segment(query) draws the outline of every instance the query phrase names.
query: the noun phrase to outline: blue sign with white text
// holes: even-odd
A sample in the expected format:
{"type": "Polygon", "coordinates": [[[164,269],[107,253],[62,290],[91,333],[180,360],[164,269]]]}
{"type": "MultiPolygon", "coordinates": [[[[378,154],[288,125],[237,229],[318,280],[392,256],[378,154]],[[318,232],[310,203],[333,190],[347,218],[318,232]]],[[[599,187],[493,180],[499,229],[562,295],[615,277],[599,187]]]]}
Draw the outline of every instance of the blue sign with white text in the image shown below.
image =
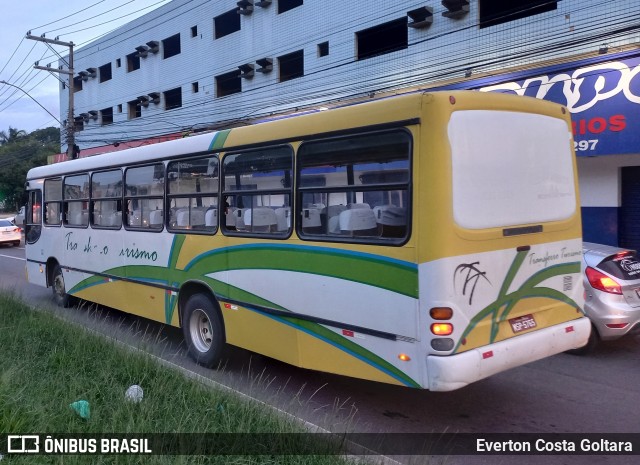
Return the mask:
{"type": "Polygon", "coordinates": [[[539,98],[562,104],[571,112],[576,152],[577,156],[588,156],[633,153],[640,153],[640,56],[631,56],[620,54],[618,59],[608,56],[605,61],[598,62],[594,59],[560,65],[551,68],[527,71],[527,78],[521,77],[523,73],[502,76],[513,81],[496,83],[500,78],[492,78],[470,83],[476,90],[507,93],[539,98]]]}

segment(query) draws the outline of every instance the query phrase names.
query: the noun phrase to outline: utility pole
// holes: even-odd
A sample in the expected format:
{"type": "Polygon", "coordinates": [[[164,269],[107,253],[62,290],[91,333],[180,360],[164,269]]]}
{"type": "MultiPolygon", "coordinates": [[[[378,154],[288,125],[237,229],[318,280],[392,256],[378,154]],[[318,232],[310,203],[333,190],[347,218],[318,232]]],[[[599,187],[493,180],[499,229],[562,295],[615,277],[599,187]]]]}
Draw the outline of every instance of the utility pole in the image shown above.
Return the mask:
{"type": "Polygon", "coordinates": [[[44,34],[38,37],[32,35],[30,30],[26,35],[26,39],[34,40],[48,44],[52,44],[67,47],[69,48],[68,70],[53,68],[49,66],[44,67],[37,64],[33,68],[41,70],[68,75],[68,80],[69,98],[67,124],[66,127],[67,132],[66,136],[67,146],[67,158],[70,159],[76,158],[77,154],[75,139],[74,104],[74,82],[73,78],[74,74],[73,53],[74,42],[63,42],[57,39],[51,39],[45,38],[44,34]]]}

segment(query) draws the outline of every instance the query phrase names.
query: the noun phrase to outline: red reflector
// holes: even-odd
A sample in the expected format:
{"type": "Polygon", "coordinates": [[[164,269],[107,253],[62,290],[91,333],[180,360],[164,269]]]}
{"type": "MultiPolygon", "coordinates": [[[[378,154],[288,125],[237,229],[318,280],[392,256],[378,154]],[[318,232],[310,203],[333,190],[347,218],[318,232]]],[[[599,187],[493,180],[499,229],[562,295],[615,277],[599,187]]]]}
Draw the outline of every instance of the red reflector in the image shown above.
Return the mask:
{"type": "Polygon", "coordinates": [[[613,324],[606,324],[607,327],[613,329],[620,329],[624,328],[629,324],[627,323],[617,323],[613,324]]]}
{"type": "Polygon", "coordinates": [[[354,337],[354,331],[348,330],[343,329],[342,332],[343,335],[349,337],[354,337]]]}
{"type": "Polygon", "coordinates": [[[565,332],[568,333],[574,332],[574,328],[573,326],[569,326],[565,328],[565,332]]]}
{"type": "Polygon", "coordinates": [[[493,355],[494,355],[492,351],[489,351],[482,354],[483,358],[483,359],[487,359],[493,357],[493,355]]]}
{"type": "Polygon", "coordinates": [[[231,304],[227,303],[225,303],[224,306],[225,308],[230,309],[231,309],[231,304]]]}

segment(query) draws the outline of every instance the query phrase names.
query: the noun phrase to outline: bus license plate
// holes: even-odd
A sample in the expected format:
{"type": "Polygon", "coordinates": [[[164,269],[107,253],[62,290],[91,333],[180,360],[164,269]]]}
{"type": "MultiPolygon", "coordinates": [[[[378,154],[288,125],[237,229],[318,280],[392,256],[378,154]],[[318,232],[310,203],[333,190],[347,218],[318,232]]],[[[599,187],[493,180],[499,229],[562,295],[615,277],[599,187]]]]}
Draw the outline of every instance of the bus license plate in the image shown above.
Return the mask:
{"type": "Polygon", "coordinates": [[[529,314],[525,315],[519,317],[510,319],[508,320],[511,325],[512,329],[514,333],[518,333],[530,329],[535,328],[537,325],[533,315],[529,314]]]}

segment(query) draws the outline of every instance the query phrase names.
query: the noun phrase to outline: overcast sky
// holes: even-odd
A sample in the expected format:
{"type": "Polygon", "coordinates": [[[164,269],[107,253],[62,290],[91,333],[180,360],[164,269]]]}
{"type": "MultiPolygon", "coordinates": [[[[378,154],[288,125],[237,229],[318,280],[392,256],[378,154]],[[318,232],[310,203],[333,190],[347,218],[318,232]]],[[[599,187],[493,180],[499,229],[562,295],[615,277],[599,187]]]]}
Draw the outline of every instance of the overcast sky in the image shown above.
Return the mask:
{"type": "MultiPolygon", "coordinates": [[[[37,60],[42,67],[50,63],[56,68],[58,57],[45,43],[24,39],[28,30],[37,37],[46,32],[46,37],[52,39],[58,36],[61,41],[74,43],[77,48],[169,2],[171,0],[67,0],[59,2],[52,0],[3,0],[0,18],[0,79],[20,87],[47,109],[42,108],[23,92],[15,88],[0,84],[0,131],[7,131],[11,127],[29,132],[51,126],[59,127],[59,123],[47,111],[59,118],[59,83],[55,76],[46,71],[37,70],[32,67],[37,60]]],[[[68,48],[54,45],[55,50],[63,56],[67,54],[68,48]]]]}

